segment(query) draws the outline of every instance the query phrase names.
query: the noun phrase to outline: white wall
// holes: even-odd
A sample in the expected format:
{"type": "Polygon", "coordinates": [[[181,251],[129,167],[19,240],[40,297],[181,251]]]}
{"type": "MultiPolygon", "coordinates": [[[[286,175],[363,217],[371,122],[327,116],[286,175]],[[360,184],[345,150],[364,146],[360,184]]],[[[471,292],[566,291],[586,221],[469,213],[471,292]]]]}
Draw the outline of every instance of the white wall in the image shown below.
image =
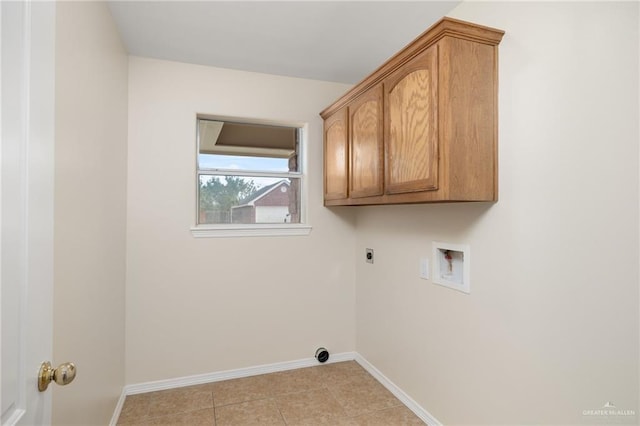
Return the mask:
{"type": "Polygon", "coordinates": [[[127,328],[126,381],[130,384],[312,357],[317,347],[324,346],[334,353],[355,350],[355,278],[354,257],[355,234],[351,211],[340,215],[322,207],[322,122],[317,113],[348,89],[346,85],[266,75],[156,60],[131,57],[129,72],[129,111],[127,271],[127,328]],[[190,233],[196,217],[195,133],[197,113],[307,123],[309,131],[308,159],[309,219],[313,229],[310,236],[222,238],[194,239],[190,233]]]}
{"type": "Polygon", "coordinates": [[[54,364],[73,360],[78,368],[76,380],[64,388],[52,389],[53,395],[53,423],[63,425],[87,425],[108,424],[124,384],[124,306],[125,288],[127,88],[128,59],[105,2],[58,2],[56,22],[56,92],[54,277],[54,364]]]}
{"type": "MultiPolygon", "coordinates": [[[[363,207],[357,211],[357,351],[444,424],[602,424],[608,419],[584,417],[583,410],[598,409],[610,400],[619,408],[638,411],[639,316],[638,180],[638,3],[578,3],[464,2],[449,16],[503,29],[507,32],[500,47],[500,200],[495,204],[472,204],[363,207]],[[471,244],[471,295],[467,295],[418,279],[419,257],[430,256],[432,241],[471,244]],[[375,248],[375,265],[366,264],[361,257],[366,247],[375,248]]],[[[637,423],[637,417],[613,419],[620,422],[637,423]]]]}

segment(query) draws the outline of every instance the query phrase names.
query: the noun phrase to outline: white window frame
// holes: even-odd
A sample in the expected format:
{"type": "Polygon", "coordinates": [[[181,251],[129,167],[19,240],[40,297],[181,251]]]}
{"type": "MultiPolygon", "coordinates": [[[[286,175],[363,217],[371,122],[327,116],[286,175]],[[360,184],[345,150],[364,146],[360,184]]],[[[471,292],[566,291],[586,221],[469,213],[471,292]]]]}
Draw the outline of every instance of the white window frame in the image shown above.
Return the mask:
{"type": "MultiPolygon", "coordinates": [[[[312,228],[308,221],[307,215],[308,191],[306,170],[307,164],[308,123],[301,122],[279,121],[222,116],[215,116],[198,114],[196,118],[196,142],[195,165],[195,193],[194,213],[195,224],[191,229],[192,236],[196,238],[245,237],[303,236],[309,234],[312,228]],[[293,127],[301,129],[298,147],[298,171],[294,176],[300,179],[300,223],[248,224],[198,224],[199,206],[199,198],[198,194],[201,174],[231,175],[235,176],[242,175],[242,170],[214,169],[200,169],[198,160],[199,152],[199,127],[197,122],[201,119],[219,121],[225,121],[238,123],[293,127]]],[[[249,176],[264,177],[282,177],[281,173],[249,171],[249,176]]]]}

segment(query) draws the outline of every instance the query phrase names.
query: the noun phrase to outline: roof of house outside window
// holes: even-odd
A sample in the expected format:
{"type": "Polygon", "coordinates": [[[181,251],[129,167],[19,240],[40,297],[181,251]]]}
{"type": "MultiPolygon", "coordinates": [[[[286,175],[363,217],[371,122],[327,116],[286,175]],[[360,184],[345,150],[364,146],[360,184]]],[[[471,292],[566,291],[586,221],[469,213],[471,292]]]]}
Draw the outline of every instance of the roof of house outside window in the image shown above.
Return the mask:
{"type": "Polygon", "coordinates": [[[255,202],[264,197],[270,193],[283,185],[289,186],[289,182],[283,179],[273,184],[264,187],[257,191],[249,197],[244,199],[240,200],[240,204],[231,208],[238,208],[246,206],[251,206],[255,205],[255,202]]]}

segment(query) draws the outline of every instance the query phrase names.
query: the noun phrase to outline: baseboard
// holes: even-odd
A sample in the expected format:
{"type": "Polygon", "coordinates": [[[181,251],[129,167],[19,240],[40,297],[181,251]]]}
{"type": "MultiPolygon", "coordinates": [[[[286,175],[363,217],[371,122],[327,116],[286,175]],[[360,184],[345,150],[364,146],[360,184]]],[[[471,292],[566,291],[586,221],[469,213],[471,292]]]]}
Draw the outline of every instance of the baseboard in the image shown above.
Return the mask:
{"type": "Polygon", "coordinates": [[[109,426],[116,426],[117,424],[118,419],[122,410],[126,396],[125,390],[123,387],[123,390],[118,401],[114,410],[114,412],[111,419],[109,423],[109,426]]]}
{"type": "Polygon", "coordinates": [[[360,354],[356,353],[355,361],[359,364],[376,379],[415,414],[425,423],[430,426],[442,426],[442,423],[416,402],[403,391],[363,357],[360,354]]]}
{"type": "MultiPolygon", "coordinates": [[[[126,395],[130,395],[201,384],[245,377],[314,366],[319,364],[315,358],[307,358],[298,360],[264,365],[257,366],[204,374],[190,376],[131,385],[127,385],[124,390],[126,395]]],[[[331,363],[354,360],[356,355],[354,352],[345,352],[347,353],[331,354],[327,363],[331,363]]]]}
{"type": "MultiPolygon", "coordinates": [[[[127,395],[131,395],[195,385],[277,372],[309,367],[318,365],[318,361],[314,358],[307,358],[298,360],[257,366],[204,374],[176,378],[129,385],[124,387],[109,426],[115,426],[127,395]]],[[[363,357],[354,351],[331,355],[327,363],[332,363],[355,360],[423,421],[430,426],[443,426],[440,422],[405,393],[363,357]]]]}

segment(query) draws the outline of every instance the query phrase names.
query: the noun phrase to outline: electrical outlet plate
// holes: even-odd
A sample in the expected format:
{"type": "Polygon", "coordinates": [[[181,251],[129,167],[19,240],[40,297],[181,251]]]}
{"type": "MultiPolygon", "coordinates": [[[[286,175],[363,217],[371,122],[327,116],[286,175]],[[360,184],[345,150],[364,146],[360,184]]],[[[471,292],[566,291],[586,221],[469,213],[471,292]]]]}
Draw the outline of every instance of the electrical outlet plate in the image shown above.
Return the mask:
{"type": "Polygon", "coordinates": [[[451,288],[466,293],[470,293],[470,249],[469,245],[438,242],[433,242],[433,283],[451,288]]]}
{"type": "Polygon", "coordinates": [[[367,263],[369,263],[373,264],[374,262],[374,253],[373,249],[367,248],[366,249],[366,256],[365,258],[367,263]]]}

